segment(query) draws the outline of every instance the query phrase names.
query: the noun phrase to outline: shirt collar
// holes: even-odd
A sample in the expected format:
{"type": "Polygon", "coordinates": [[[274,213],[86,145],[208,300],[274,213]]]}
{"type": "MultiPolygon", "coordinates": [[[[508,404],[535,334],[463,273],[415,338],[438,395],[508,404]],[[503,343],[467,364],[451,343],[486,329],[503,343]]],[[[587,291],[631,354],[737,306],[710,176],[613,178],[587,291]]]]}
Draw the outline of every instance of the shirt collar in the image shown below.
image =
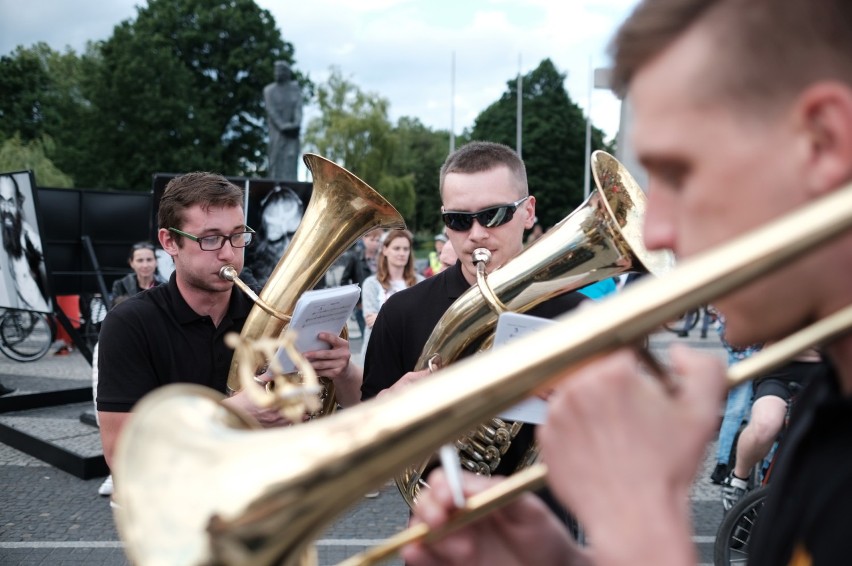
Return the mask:
{"type": "Polygon", "coordinates": [[[462,265],[460,259],[455,264],[446,270],[446,277],[447,293],[449,297],[454,300],[458,298],[472,286],[466,280],[462,271],[462,265]]]}
{"type": "MultiPolygon", "coordinates": [[[[184,299],[179,290],[176,283],[176,273],[172,273],[167,284],[175,317],[182,324],[189,323],[205,317],[207,315],[200,315],[193,310],[184,299]]],[[[238,288],[234,287],[231,293],[226,319],[237,320],[246,318],[253,307],[253,301],[242,292],[238,288]]]]}

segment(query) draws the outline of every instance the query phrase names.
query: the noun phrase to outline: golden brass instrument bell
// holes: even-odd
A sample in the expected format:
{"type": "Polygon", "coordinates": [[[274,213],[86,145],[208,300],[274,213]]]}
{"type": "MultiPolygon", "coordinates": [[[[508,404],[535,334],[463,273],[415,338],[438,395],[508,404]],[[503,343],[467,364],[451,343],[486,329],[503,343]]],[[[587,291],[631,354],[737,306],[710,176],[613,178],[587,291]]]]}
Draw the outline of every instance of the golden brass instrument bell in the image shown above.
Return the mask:
{"type": "MultiPolygon", "coordinates": [[[[406,227],[403,218],[387,200],[358,177],[331,161],[315,154],[304,154],[304,162],[313,175],[313,192],[302,219],[287,249],[271,274],[259,296],[260,302],[241,281],[236,280],[236,274],[224,268],[220,276],[235,282],[256,301],[241,332],[240,339],[245,342],[264,337],[276,338],[282,333],[299,297],[306,291],[314,288],[334,262],[359,238],[370,230],[378,228],[388,229],[406,227]]],[[[233,392],[241,389],[238,367],[239,352],[235,352],[229,372],[228,386],[233,392]]],[[[332,411],[336,404],[331,383],[326,381],[322,412],[326,414],[332,411]]],[[[254,369],[263,367],[269,360],[258,359],[254,369]]]]}

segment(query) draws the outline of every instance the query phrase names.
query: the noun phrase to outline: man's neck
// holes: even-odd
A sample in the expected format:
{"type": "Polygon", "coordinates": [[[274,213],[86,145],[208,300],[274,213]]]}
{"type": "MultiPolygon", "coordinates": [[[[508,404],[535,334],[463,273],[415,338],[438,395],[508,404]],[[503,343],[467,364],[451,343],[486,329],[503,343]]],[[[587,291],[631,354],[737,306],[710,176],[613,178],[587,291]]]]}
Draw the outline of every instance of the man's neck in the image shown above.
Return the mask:
{"type": "Polygon", "coordinates": [[[179,292],[191,309],[198,314],[202,316],[209,316],[217,328],[223,319],[228,309],[233,288],[225,292],[216,292],[208,291],[192,287],[182,282],[179,276],[176,280],[179,292]]]}

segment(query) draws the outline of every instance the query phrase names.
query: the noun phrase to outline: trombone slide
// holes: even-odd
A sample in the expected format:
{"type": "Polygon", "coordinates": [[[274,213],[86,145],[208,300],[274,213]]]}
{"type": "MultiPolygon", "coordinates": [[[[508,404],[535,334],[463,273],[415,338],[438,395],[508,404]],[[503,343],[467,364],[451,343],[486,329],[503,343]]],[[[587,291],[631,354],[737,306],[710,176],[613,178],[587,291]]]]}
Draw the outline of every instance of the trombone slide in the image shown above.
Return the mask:
{"type": "MultiPolygon", "coordinates": [[[[361,566],[375,564],[393,555],[406,545],[417,541],[430,542],[439,540],[444,536],[477,520],[512,501],[524,492],[540,489],[546,485],[547,468],[545,464],[537,464],[506,478],[493,488],[470,497],[451,519],[438,530],[432,531],[423,522],[398,533],[381,544],[340,562],[337,566],[361,566]]],[[[777,368],[795,356],[813,346],[822,345],[847,332],[852,328],[852,304],[839,311],[777,342],[749,358],[730,366],[727,376],[729,389],[751,380],[758,378],[777,368]]]]}

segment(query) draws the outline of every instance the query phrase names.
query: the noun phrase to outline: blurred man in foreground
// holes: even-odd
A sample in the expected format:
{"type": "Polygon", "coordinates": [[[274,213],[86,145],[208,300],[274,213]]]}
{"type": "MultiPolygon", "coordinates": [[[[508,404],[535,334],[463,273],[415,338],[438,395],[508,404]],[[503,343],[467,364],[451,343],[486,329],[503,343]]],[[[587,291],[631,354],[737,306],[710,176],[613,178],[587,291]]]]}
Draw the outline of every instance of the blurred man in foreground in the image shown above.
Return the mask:
{"type": "MultiPolygon", "coordinates": [[[[703,252],[842,187],[852,179],[852,34],[848,33],[852,4],[844,0],[805,3],[798,0],[645,0],[623,25],[614,42],[614,84],[621,95],[629,91],[635,114],[633,138],[637,155],[649,174],[649,197],[644,240],[649,249],[670,248],[683,258],[703,252]]],[[[591,546],[579,549],[532,497],[526,497],[497,514],[433,546],[411,546],[404,555],[409,564],[648,564],[681,566],[696,562],[687,494],[716,427],[725,385],[725,367],[714,357],[675,347],[670,356],[681,386],[673,393],[659,382],[638,375],[635,355],[623,350],[574,372],[551,396],[548,423],[538,432],[553,491],[579,517],[591,546]]],[[[773,480],[773,486],[749,546],[749,564],[840,564],[852,556],[848,526],[852,518],[852,381],[852,336],[846,335],[824,349],[834,369],[815,378],[799,398],[773,480]]],[[[713,303],[726,316],[728,340],[741,345],[777,340],[852,303],[852,235],[845,235],[778,271],[713,303]]],[[[416,514],[432,526],[444,522],[453,508],[444,479],[435,475],[416,514]]],[[[469,493],[482,489],[483,479],[466,478],[469,493]]]]}

